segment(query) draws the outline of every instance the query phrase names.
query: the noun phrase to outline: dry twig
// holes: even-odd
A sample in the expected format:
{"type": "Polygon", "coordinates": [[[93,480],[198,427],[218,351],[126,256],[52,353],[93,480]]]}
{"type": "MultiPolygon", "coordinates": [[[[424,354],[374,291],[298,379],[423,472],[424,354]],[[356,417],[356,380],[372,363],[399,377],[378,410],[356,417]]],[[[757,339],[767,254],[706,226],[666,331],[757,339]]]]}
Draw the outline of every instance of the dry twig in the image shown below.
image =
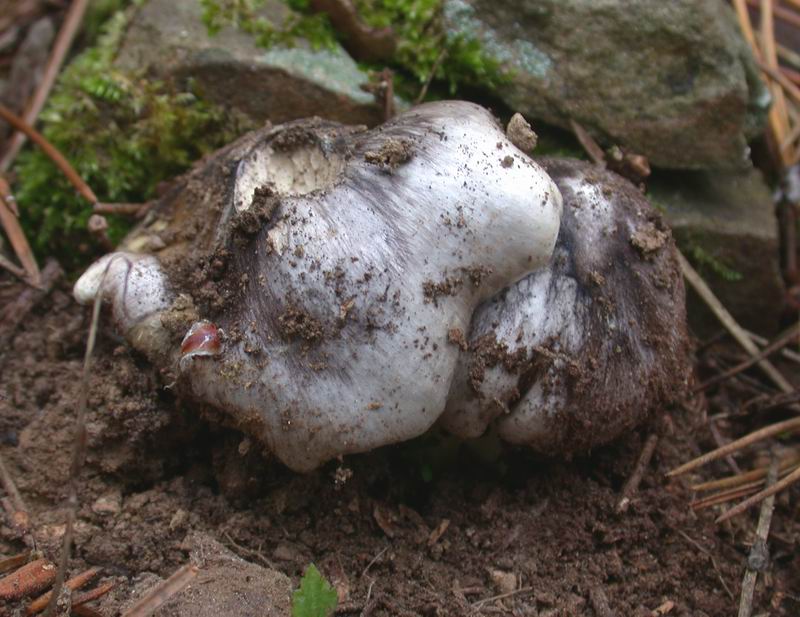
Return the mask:
{"type": "MultiPolygon", "coordinates": [[[[750,617],[752,613],[752,604],[758,572],[765,570],[769,559],[769,553],[767,545],[767,540],[774,508],[775,495],[773,494],[763,501],[757,526],[756,537],[747,559],[747,569],[743,578],[738,617],[750,617]]],[[[773,458],[767,478],[768,487],[776,483],[778,471],[778,458],[773,458]]]]}
{"type": "MultiPolygon", "coordinates": [[[[772,121],[773,135],[780,162],[785,166],[791,157],[790,153],[780,149],[780,144],[784,142],[786,135],[789,131],[789,119],[784,91],[780,84],[769,84],[773,97],[773,103],[768,114],[775,119],[772,121]]],[[[756,60],[762,65],[762,70],[766,65],[779,76],[774,34],[773,0],[761,0],[761,21],[760,25],[762,46],[761,51],[761,57],[756,60]]]]}
{"type": "Polygon", "coordinates": [[[720,523],[744,512],[751,507],[772,496],[795,483],[800,481],[800,465],[785,477],[767,488],[731,508],[717,518],[715,522],[720,523]]]}
{"type": "MultiPolygon", "coordinates": [[[[23,116],[24,121],[29,125],[34,125],[55,81],[68,51],[83,19],[89,0],[74,0],[70,6],[56,40],[43,75],[37,90],[28,105],[23,116]]],[[[0,171],[8,171],[25,141],[25,132],[17,132],[11,138],[0,163],[0,171]]]]}
{"type": "Polygon", "coordinates": [[[789,344],[796,340],[800,331],[800,324],[796,324],[785,333],[758,353],[752,356],[747,360],[717,375],[696,387],[694,391],[701,391],[728,379],[749,368],[755,364],[782,349],[789,344]]]}
{"type": "Polygon", "coordinates": [[[62,172],[79,193],[92,204],[97,204],[98,200],[91,188],[86,184],[62,154],[42,135],[27,123],[0,104],[0,118],[12,125],[17,130],[22,132],[41,148],[44,152],[62,172]]]}
{"type": "Polygon", "coordinates": [[[0,560],[0,574],[4,573],[10,570],[18,568],[27,562],[31,555],[30,550],[17,555],[0,560]]]}
{"type": "Polygon", "coordinates": [[[5,269],[18,278],[25,281],[28,275],[24,269],[18,266],[6,258],[4,255],[0,254],[0,267],[5,269]]]}
{"type": "Polygon", "coordinates": [[[591,159],[595,164],[605,166],[605,156],[601,148],[590,134],[574,119],[570,119],[570,125],[572,130],[579,142],[591,159]]]}
{"type": "Polygon", "coordinates": [[[47,588],[53,581],[56,575],[55,566],[45,559],[39,559],[23,566],[0,580],[0,599],[7,602],[17,600],[40,592],[47,588]]]}
{"type": "Polygon", "coordinates": [[[93,207],[93,212],[97,214],[104,214],[126,215],[140,217],[142,213],[149,209],[150,205],[146,203],[142,204],[130,203],[95,203],[93,207]]]}
{"type": "MultiPolygon", "coordinates": [[[[714,294],[702,278],[681,253],[678,253],[679,260],[683,274],[692,287],[739,344],[752,356],[759,356],[759,349],[714,294]]],[[[766,359],[760,359],[755,362],[769,379],[783,392],[793,392],[794,388],[778,370],[766,359]]]]}
{"type": "MultiPolygon", "coordinates": [[[[766,477],[769,467],[765,466],[751,471],[711,481],[698,484],[691,487],[693,491],[704,492],[714,490],[731,488],[740,486],[756,480],[761,480],[766,477]]],[[[800,462],[800,452],[794,451],[780,458],[779,465],[779,473],[791,468],[795,463],[800,462]]]]}
{"type": "Polygon", "coordinates": [[[18,215],[13,199],[9,199],[11,195],[10,189],[4,178],[0,177],[0,223],[9,239],[16,255],[22,265],[27,276],[28,282],[38,287],[41,283],[41,274],[30,246],[19,222],[18,215]]]}
{"type": "Polygon", "coordinates": [[[310,8],[316,12],[325,12],[334,28],[345,35],[344,46],[358,61],[377,61],[388,60],[393,57],[397,44],[397,40],[391,27],[377,29],[369,26],[362,20],[352,0],[310,0],[310,8]]]}
{"type": "MultiPolygon", "coordinates": [[[[77,575],[66,582],[64,586],[73,591],[87,584],[100,573],[101,568],[97,567],[93,567],[77,575]]],[[[26,615],[32,615],[43,611],[47,606],[52,596],[52,591],[44,594],[33,601],[26,610],[26,615]]]]}
{"type": "Polygon", "coordinates": [[[622,491],[622,496],[616,507],[617,512],[622,513],[626,512],[630,504],[632,495],[636,492],[652,457],[658,442],[659,436],[654,433],[648,436],[642,449],[633,472],[627,481],[622,491]]]}
{"type": "MultiPolygon", "coordinates": [[[[68,488],[68,513],[58,570],[51,598],[43,617],[52,617],[55,612],[58,600],[64,581],[71,552],[75,521],[77,516],[78,502],[78,479],[84,463],[87,437],[86,418],[88,403],[89,378],[91,369],[94,348],[96,340],[103,294],[99,292],[94,302],[82,373],[80,395],[75,423],[75,433],[73,450],[69,473],[68,488]]],[[[99,283],[102,290],[110,262],[99,283]]]]}
{"type": "MultiPolygon", "coordinates": [[[[720,432],[715,420],[709,419],[708,425],[717,447],[722,447],[726,445],[730,442],[724,438],[720,432]]],[[[740,474],[741,470],[735,460],[730,454],[725,459],[726,464],[730,467],[734,474],[740,474]]]]}
{"type": "Polygon", "coordinates": [[[430,85],[434,78],[442,62],[447,55],[447,48],[443,47],[436,59],[415,101],[415,105],[421,104],[424,100],[430,85]]]}
{"type": "Polygon", "coordinates": [[[116,586],[116,582],[112,580],[102,584],[95,588],[74,597],[72,601],[73,610],[76,607],[81,606],[89,602],[96,600],[109,592],[116,586]]]}
{"type": "Polygon", "coordinates": [[[157,585],[124,614],[123,617],[146,617],[161,606],[176,594],[183,590],[194,578],[197,574],[199,570],[194,564],[186,564],[180,568],[167,579],[161,583],[157,585]]]}
{"type": "Polygon", "coordinates": [[[678,476],[698,468],[710,462],[717,460],[721,458],[767,438],[783,433],[800,429],[800,417],[793,418],[773,424],[753,432],[720,448],[716,449],[690,461],[669,472],[667,476],[671,477],[678,476]]]}

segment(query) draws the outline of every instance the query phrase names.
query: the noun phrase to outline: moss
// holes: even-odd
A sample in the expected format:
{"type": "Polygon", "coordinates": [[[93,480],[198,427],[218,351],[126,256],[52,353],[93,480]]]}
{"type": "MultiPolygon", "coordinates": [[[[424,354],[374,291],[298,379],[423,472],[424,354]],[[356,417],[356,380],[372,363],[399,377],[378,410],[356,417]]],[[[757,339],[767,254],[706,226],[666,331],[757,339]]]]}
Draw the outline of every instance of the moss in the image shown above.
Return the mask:
{"type": "Polygon", "coordinates": [[[203,9],[203,20],[210,34],[214,35],[226,26],[232,26],[255,37],[258,45],[265,48],[276,46],[293,46],[299,38],[309,42],[313,48],[332,47],[336,42],[335,34],[325,14],[314,15],[308,14],[308,0],[284,0],[291,10],[283,23],[273,23],[258,14],[260,7],[265,4],[265,0],[199,0],[203,9]]]}
{"type": "MultiPolygon", "coordinates": [[[[113,60],[120,44],[129,13],[120,11],[104,26],[97,44],[77,57],[62,74],[41,118],[42,132],[67,158],[103,202],[142,202],[154,196],[158,183],[181,173],[197,158],[229,142],[248,127],[240,126],[220,109],[204,103],[190,91],[177,91],[166,83],[148,80],[144,76],[120,71],[114,67],[113,60]]],[[[16,191],[26,231],[37,253],[57,256],[68,268],[79,267],[96,249],[86,230],[86,223],[91,213],[91,206],[81,199],[40,149],[28,148],[19,158],[16,170],[18,180],[16,191]]],[[[111,240],[119,240],[130,225],[130,219],[109,217],[111,240]]]]}
{"type": "Polygon", "coordinates": [[[727,282],[737,282],[743,280],[743,275],[727,265],[720,259],[710,253],[694,241],[689,241],[685,248],[692,261],[699,269],[712,272],[727,282]]]}
{"type": "Polygon", "coordinates": [[[428,79],[435,67],[433,78],[447,82],[451,96],[462,86],[479,86],[492,91],[508,78],[498,61],[484,50],[478,39],[464,36],[446,36],[442,20],[442,0],[356,0],[356,5],[362,18],[373,27],[393,27],[398,41],[395,61],[402,68],[407,70],[420,84],[428,79]]]}
{"type": "MultiPolygon", "coordinates": [[[[499,61],[485,52],[477,38],[446,35],[442,19],[442,0],[355,0],[357,10],[366,23],[375,28],[392,26],[398,41],[397,50],[392,64],[399,72],[395,86],[403,95],[416,96],[421,84],[428,80],[434,70],[433,78],[447,84],[451,96],[462,86],[477,86],[492,90],[508,78],[499,61]]],[[[292,11],[284,23],[275,25],[257,14],[259,9],[267,0],[198,0],[203,6],[205,24],[212,35],[225,26],[233,26],[256,37],[257,44],[265,48],[277,45],[292,46],[302,37],[316,48],[333,46],[339,34],[335,32],[325,14],[310,14],[307,0],[283,0],[292,11]]],[[[362,63],[362,68],[369,71],[379,71],[385,67],[381,64],[362,63]]]]}

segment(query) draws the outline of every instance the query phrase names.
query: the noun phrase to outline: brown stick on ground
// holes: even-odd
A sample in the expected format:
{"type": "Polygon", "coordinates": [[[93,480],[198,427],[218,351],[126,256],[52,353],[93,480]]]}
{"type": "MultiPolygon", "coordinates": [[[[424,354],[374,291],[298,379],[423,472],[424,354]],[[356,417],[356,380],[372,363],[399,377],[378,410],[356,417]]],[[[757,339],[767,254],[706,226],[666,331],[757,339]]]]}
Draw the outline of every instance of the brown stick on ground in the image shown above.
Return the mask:
{"type": "Polygon", "coordinates": [[[800,88],[790,81],[788,77],[773,67],[760,60],[757,60],[760,68],[769,78],[784,88],[786,92],[796,103],[800,103],[800,88]]]}
{"type": "Polygon", "coordinates": [[[726,445],[707,453],[688,462],[669,472],[667,476],[672,477],[680,475],[698,468],[710,462],[714,461],[762,440],[784,432],[792,431],[800,429],[800,417],[796,417],[764,427],[726,445]]]}
{"type": "Polygon", "coordinates": [[[800,466],[781,480],[771,486],[731,508],[716,519],[716,523],[720,523],[742,513],[751,507],[755,505],[797,482],[800,481],[800,466]]]}
{"type": "Polygon", "coordinates": [[[14,114],[4,106],[0,104],[0,118],[12,125],[17,130],[22,132],[41,148],[44,152],[58,167],[80,194],[92,204],[96,203],[99,201],[90,187],[86,184],[67,160],[47,139],[22,119],[14,114]]]}
{"type": "Polygon", "coordinates": [[[315,12],[323,12],[327,14],[333,27],[345,36],[344,46],[356,60],[374,62],[392,59],[397,43],[392,27],[378,29],[372,28],[363,22],[351,0],[310,0],[310,7],[315,12]]]}
{"type": "Polygon", "coordinates": [[[0,560],[0,574],[4,573],[10,570],[15,569],[25,564],[31,556],[31,552],[27,551],[17,555],[0,560]]]}
{"type": "Polygon", "coordinates": [[[112,580],[105,583],[95,588],[73,597],[72,604],[73,608],[78,607],[95,600],[106,594],[116,586],[116,582],[112,580]]]}
{"type": "MultiPolygon", "coordinates": [[[[77,575],[66,582],[66,587],[73,591],[87,584],[100,573],[101,568],[97,567],[93,567],[77,575]]],[[[26,610],[26,615],[32,615],[43,611],[47,606],[52,596],[52,592],[47,592],[36,599],[30,604],[26,610]]]]}
{"type": "Polygon", "coordinates": [[[415,101],[415,105],[421,104],[424,100],[428,90],[442,62],[447,55],[447,49],[443,47],[436,59],[415,101]]]}
{"type": "Polygon", "coordinates": [[[628,509],[633,495],[637,490],[656,448],[659,437],[654,433],[648,436],[642,449],[633,472],[627,481],[622,491],[622,496],[616,507],[617,513],[624,513],[628,509]]]}
{"type": "MultiPolygon", "coordinates": [[[[708,425],[717,447],[724,447],[730,440],[725,439],[720,432],[714,420],[709,420],[708,425]]],[[[735,474],[741,473],[741,470],[732,455],[725,456],[725,461],[735,474]]]]}
{"type": "MultiPolygon", "coordinates": [[[[715,490],[737,487],[752,481],[761,480],[767,475],[769,468],[768,467],[760,467],[747,472],[694,485],[690,488],[694,491],[705,492],[715,490]]],[[[780,458],[779,467],[779,473],[787,469],[800,461],[800,451],[794,450],[780,458]]]]}
{"type": "MultiPolygon", "coordinates": [[[[78,483],[85,457],[87,437],[86,418],[88,402],[89,378],[90,374],[99,321],[102,299],[100,293],[94,302],[83,366],[81,381],[80,396],[75,423],[75,432],[68,484],[68,512],[58,569],[50,601],[44,613],[44,617],[53,617],[65,578],[71,551],[74,528],[78,507],[78,483]]],[[[107,267],[100,282],[100,289],[104,286],[107,267]]]]}
{"type": "MultiPolygon", "coordinates": [[[[34,125],[39,114],[44,105],[74,38],[83,19],[89,0],[74,0],[69,9],[60,30],[41,80],[36,92],[29,103],[24,113],[23,118],[27,124],[34,125]]],[[[25,133],[17,132],[11,138],[0,163],[0,171],[8,171],[25,141],[25,133]]]]}
{"type": "Polygon", "coordinates": [[[28,277],[29,283],[35,286],[39,286],[41,282],[41,274],[33,253],[18,219],[18,213],[12,205],[13,201],[8,199],[11,194],[10,189],[4,178],[0,177],[0,223],[9,239],[14,250],[28,277]]]}
{"type": "Polygon", "coordinates": [[[6,258],[4,255],[0,254],[0,268],[6,269],[8,271],[18,278],[24,281],[28,275],[24,269],[18,266],[6,258]]]}
{"type": "MultiPolygon", "coordinates": [[[[679,251],[678,256],[684,277],[738,343],[752,356],[758,356],[760,350],[717,298],[702,278],[679,251]]],[[[793,387],[779,371],[766,359],[760,359],[755,362],[768,378],[782,391],[786,393],[795,391],[793,387]]]]}
{"type": "Polygon", "coordinates": [[[53,564],[44,559],[39,559],[22,567],[0,580],[0,600],[11,601],[18,600],[24,597],[38,593],[47,588],[53,581],[56,575],[56,570],[53,564]]]}
{"type": "Polygon", "coordinates": [[[605,154],[594,139],[583,126],[573,119],[570,119],[570,125],[573,132],[581,145],[595,164],[605,166],[605,154]]]}
{"type": "Polygon", "coordinates": [[[59,264],[54,260],[49,260],[42,271],[40,288],[25,288],[16,299],[0,309],[0,349],[5,348],[7,343],[17,328],[26,318],[28,314],[43,298],[47,296],[63,273],[59,264]]]}
{"type": "MultiPolygon", "coordinates": [[[[752,613],[752,604],[758,572],[765,570],[769,559],[769,553],[767,545],[767,540],[774,508],[775,495],[774,494],[763,500],[756,532],[756,538],[751,548],[747,561],[747,569],[743,578],[738,617],[750,617],[752,613]]],[[[778,458],[774,457],[767,476],[767,485],[770,486],[776,483],[778,471],[778,458]]]]}
{"type": "Polygon", "coordinates": [[[145,203],[95,203],[92,211],[97,214],[110,214],[139,216],[142,211],[149,208],[149,204],[145,203]]]}
{"type": "Polygon", "coordinates": [[[747,360],[713,377],[696,387],[694,391],[701,391],[728,379],[749,368],[758,362],[770,356],[797,339],[800,328],[800,324],[796,324],[772,343],[755,355],[752,356],[747,360]]]}
{"type": "MultiPolygon", "coordinates": [[[[798,364],[800,364],[800,355],[795,351],[784,348],[780,352],[782,357],[798,364]]],[[[748,336],[758,345],[763,347],[769,344],[769,340],[762,337],[748,330],[745,330],[748,336]]]]}
{"type": "Polygon", "coordinates": [[[166,580],[156,586],[144,597],[140,600],[123,615],[123,617],[146,617],[186,587],[194,578],[198,572],[198,568],[192,564],[186,564],[180,568],[166,580]]]}

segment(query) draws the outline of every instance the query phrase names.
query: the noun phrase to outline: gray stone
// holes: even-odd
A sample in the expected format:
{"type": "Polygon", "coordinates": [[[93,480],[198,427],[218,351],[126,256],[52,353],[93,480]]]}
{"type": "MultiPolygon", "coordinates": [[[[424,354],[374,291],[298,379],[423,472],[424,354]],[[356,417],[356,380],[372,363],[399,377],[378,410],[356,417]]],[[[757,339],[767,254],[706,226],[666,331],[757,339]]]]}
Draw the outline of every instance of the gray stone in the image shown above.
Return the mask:
{"type": "MultiPolygon", "coordinates": [[[[267,120],[277,123],[316,115],[345,123],[374,125],[383,121],[383,111],[371,95],[361,89],[360,85],[368,82],[368,77],[341,47],[314,50],[302,40],[293,48],[272,48],[265,50],[256,46],[252,36],[227,27],[215,36],[209,35],[202,21],[201,3],[197,0],[149,0],[136,13],[126,33],[117,61],[119,68],[131,70],[143,69],[160,78],[172,78],[180,85],[190,80],[204,99],[241,112],[259,125],[267,120]]],[[[267,17],[281,23],[288,9],[280,1],[272,0],[265,9],[267,17]]]]}
{"type": "MultiPolygon", "coordinates": [[[[778,328],[784,290],[778,262],[779,248],[778,228],[771,194],[759,171],[752,170],[745,172],[679,172],[655,174],[649,183],[651,201],[665,211],[666,218],[672,227],[679,246],[687,258],[698,270],[725,306],[744,327],[766,335],[775,333],[778,328]]],[[[690,322],[697,335],[707,335],[721,329],[720,324],[693,294],[689,294],[689,312],[690,322]]]]}
{"type": "Polygon", "coordinates": [[[648,157],[653,165],[679,169],[742,168],[747,159],[747,141],[761,129],[770,97],[757,75],[757,69],[730,10],[721,0],[480,0],[445,0],[444,13],[448,35],[479,39],[484,50],[511,69],[511,80],[498,92],[508,105],[527,116],[568,128],[572,117],[604,144],[616,144],[648,157]]]}

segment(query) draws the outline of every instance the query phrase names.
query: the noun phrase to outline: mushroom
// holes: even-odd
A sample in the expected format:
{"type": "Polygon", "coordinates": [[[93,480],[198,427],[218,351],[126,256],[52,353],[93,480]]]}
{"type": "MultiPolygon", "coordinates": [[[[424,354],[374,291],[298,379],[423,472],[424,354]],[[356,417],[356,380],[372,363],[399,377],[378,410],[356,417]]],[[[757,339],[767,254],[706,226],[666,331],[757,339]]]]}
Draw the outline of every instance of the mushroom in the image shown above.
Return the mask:
{"type": "Polygon", "coordinates": [[[174,373],[177,389],[256,438],[289,467],[305,472],[336,456],[367,450],[420,435],[443,413],[462,350],[451,342],[454,331],[467,331],[475,308],[504,288],[547,264],[554,248],[562,212],[560,193],[546,172],[511,143],[488,112],[475,104],[450,101],[421,105],[370,131],[312,119],[255,131],[212,156],[175,185],[120,248],[91,267],[75,284],[75,297],[86,304],[99,295],[112,304],[115,321],[131,343],[157,365],[174,373]]]}
{"type": "Polygon", "coordinates": [[[567,456],[608,442],[684,392],[689,369],[684,290],[674,242],[660,216],[636,187],[616,175],[580,161],[553,159],[540,161],[561,190],[564,207],[558,241],[550,264],[520,280],[479,307],[475,312],[447,405],[441,421],[447,430],[462,437],[479,437],[493,423],[501,438],[514,444],[526,444],[543,453],[567,456]]]}

